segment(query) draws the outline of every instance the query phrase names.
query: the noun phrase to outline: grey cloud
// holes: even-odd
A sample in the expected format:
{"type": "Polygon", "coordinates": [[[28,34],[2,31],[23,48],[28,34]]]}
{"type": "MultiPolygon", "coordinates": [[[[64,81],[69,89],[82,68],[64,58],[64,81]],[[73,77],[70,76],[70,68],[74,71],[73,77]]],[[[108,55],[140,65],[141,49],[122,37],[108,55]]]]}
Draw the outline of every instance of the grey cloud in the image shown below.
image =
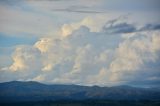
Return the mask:
{"type": "Polygon", "coordinates": [[[81,9],[77,10],[72,10],[67,8],[65,9],[52,9],[52,11],[63,12],[68,12],[81,13],[95,13],[93,14],[98,13],[104,13],[106,12],[99,11],[85,10],[79,10],[81,9]]]}
{"type": "Polygon", "coordinates": [[[105,13],[105,11],[101,11],[93,10],[93,8],[91,9],[92,8],[88,6],[76,5],[72,5],[70,6],[66,7],[68,8],[62,8],[52,9],[52,11],[63,12],[68,12],[81,13],[105,13]]]}
{"type": "Polygon", "coordinates": [[[137,31],[136,30],[136,29],[132,24],[124,23],[120,23],[115,25],[111,24],[108,26],[104,26],[103,28],[104,32],[109,33],[129,33],[137,31]]]}
{"type": "Polygon", "coordinates": [[[102,27],[103,32],[110,34],[115,34],[122,33],[120,34],[126,33],[130,33],[137,32],[146,31],[159,30],[160,28],[160,24],[150,23],[145,25],[140,28],[139,28],[135,25],[130,23],[124,22],[122,21],[121,23],[122,18],[121,20],[121,18],[116,18],[118,19],[111,20],[107,22],[103,28],[102,27]]]}
{"type": "Polygon", "coordinates": [[[111,34],[122,33],[128,33],[135,32],[136,31],[136,27],[132,24],[130,24],[126,22],[122,21],[126,19],[127,19],[129,14],[126,14],[128,15],[121,16],[115,19],[111,20],[107,22],[106,23],[103,27],[103,29],[102,27],[103,32],[111,34]]]}
{"type": "Polygon", "coordinates": [[[160,24],[146,24],[146,25],[142,27],[139,31],[154,30],[159,30],[160,28],[160,24]]]}

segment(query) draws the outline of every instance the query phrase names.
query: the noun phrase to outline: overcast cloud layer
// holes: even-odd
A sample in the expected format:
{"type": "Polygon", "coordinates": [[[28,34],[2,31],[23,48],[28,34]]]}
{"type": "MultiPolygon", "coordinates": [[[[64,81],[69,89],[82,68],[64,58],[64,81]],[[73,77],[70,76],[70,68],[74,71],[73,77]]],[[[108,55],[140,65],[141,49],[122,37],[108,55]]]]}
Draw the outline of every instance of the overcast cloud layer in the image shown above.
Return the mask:
{"type": "Polygon", "coordinates": [[[160,23],[158,17],[160,15],[156,12],[160,9],[156,6],[156,0],[149,5],[150,1],[149,0],[140,2],[136,0],[133,5],[138,7],[129,7],[131,0],[123,0],[116,9],[117,2],[111,2],[107,0],[93,1],[88,0],[69,0],[70,4],[66,4],[65,0],[38,1],[32,0],[26,1],[10,0],[0,1],[0,13],[3,14],[0,18],[0,37],[3,42],[0,45],[0,57],[1,61],[0,66],[0,82],[16,80],[29,81],[37,81],[45,83],[57,83],[91,85],[111,86],[118,85],[123,85],[144,86],[148,87],[159,86],[160,82],[160,23]]]}

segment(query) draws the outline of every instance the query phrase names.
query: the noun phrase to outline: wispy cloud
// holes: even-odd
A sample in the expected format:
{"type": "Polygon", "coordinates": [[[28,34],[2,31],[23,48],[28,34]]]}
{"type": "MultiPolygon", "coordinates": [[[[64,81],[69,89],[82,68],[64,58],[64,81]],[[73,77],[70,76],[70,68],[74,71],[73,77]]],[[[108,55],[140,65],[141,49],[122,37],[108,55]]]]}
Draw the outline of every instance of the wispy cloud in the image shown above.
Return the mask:
{"type": "Polygon", "coordinates": [[[52,10],[52,11],[63,12],[69,12],[82,13],[95,13],[93,14],[100,13],[108,13],[105,11],[101,11],[95,10],[89,6],[76,5],[72,5],[66,8],[63,8],[59,9],[61,8],[53,9],[52,10]]]}
{"type": "Polygon", "coordinates": [[[64,9],[52,9],[52,11],[61,12],[68,12],[81,13],[94,13],[92,14],[101,13],[106,13],[108,12],[99,11],[85,10],[78,10],[64,9]]]}

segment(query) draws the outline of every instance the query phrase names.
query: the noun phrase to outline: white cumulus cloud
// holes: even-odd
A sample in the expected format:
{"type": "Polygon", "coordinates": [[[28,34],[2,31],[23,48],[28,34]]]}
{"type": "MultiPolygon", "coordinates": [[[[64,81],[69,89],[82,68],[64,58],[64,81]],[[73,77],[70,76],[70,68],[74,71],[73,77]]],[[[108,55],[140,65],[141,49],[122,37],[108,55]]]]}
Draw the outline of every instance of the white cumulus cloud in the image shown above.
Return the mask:
{"type": "MultiPolygon", "coordinates": [[[[7,74],[16,76],[14,79],[21,79],[25,80],[29,79],[37,81],[40,81],[52,83],[64,83],[87,84],[108,85],[112,85],[123,84],[139,79],[140,81],[143,74],[143,79],[153,78],[160,74],[159,71],[158,66],[155,64],[160,61],[160,48],[159,44],[160,40],[160,31],[145,31],[133,32],[129,34],[120,33],[118,34],[111,34],[104,32],[101,30],[93,32],[95,29],[90,27],[91,22],[79,22],[83,24],[73,24],[62,26],[62,28],[69,30],[61,34],[66,37],[61,37],[61,35],[57,38],[49,37],[38,40],[34,45],[30,46],[25,46],[17,47],[12,57],[13,63],[5,69],[1,75],[7,76],[7,74]],[[14,72],[18,73],[30,73],[23,76],[17,77],[14,72]],[[156,66],[153,71],[154,64],[156,66]],[[70,36],[66,35],[70,34],[70,36]],[[63,28],[68,27],[70,28],[63,28]]],[[[118,29],[118,27],[115,28],[118,29]]]]}

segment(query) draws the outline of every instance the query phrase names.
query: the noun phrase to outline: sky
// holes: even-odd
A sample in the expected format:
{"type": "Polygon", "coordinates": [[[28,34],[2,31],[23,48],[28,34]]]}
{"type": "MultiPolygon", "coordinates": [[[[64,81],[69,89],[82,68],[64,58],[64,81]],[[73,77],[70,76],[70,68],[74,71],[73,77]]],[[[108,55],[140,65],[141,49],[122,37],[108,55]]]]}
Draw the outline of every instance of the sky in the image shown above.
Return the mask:
{"type": "Polygon", "coordinates": [[[0,82],[15,81],[36,81],[49,84],[68,84],[89,85],[110,86],[127,85],[143,87],[160,87],[160,26],[159,11],[160,9],[158,0],[0,0],[0,82]]]}

